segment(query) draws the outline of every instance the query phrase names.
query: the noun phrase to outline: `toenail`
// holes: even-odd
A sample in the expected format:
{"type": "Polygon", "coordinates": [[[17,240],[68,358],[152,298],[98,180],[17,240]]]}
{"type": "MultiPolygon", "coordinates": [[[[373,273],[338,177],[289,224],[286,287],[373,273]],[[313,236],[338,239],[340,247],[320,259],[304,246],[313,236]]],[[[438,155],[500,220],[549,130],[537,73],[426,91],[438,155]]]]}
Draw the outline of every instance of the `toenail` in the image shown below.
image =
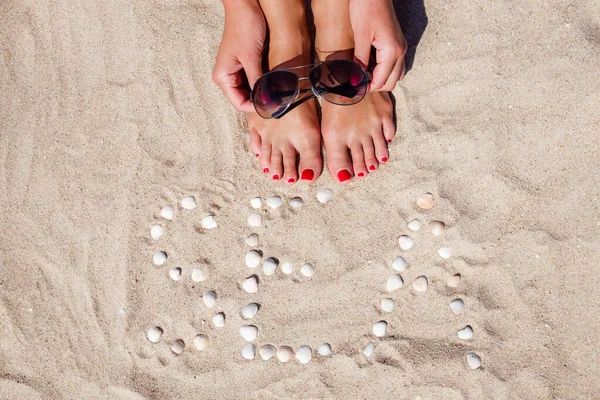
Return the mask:
{"type": "Polygon", "coordinates": [[[302,171],[301,175],[301,179],[307,181],[312,181],[314,177],[314,171],[311,169],[306,169],[302,171]]]}
{"type": "Polygon", "coordinates": [[[383,157],[382,156],[381,161],[385,163],[385,161],[386,163],[388,159],[387,158],[387,157],[383,157]]]}
{"type": "Polygon", "coordinates": [[[387,142],[390,143],[393,141],[390,139],[388,139],[387,142]]]}
{"type": "Polygon", "coordinates": [[[360,172],[356,175],[359,177],[364,177],[365,176],[364,172],[360,172]]]}
{"type": "Polygon", "coordinates": [[[370,165],[369,168],[369,170],[374,171],[376,168],[376,166],[374,165],[370,165]]]}
{"type": "Polygon", "coordinates": [[[259,154],[257,153],[254,155],[257,157],[259,157],[259,154]]]}
{"type": "Polygon", "coordinates": [[[269,168],[264,168],[263,171],[264,173],[268,173],[269,172],[269,168]]]}
{"type": "Polygon", "coordinates": [[[272,176],[272,179],[275,180],[279,180],[279,176],[276,174],[272,176]]]}
{"type": "Polygon", "coordinates": [[[343,169],[338,172],[337,176],[340,182],[344,182],[350,179],[351,179],[351,175],[349,171],[347,169],[343,169]]]}
{"type": "Polygon", "coordinates": [[[293,178],[289,178],[287,182],[290,183],[294,183],[295,181],[295,179],[293,178]]]}

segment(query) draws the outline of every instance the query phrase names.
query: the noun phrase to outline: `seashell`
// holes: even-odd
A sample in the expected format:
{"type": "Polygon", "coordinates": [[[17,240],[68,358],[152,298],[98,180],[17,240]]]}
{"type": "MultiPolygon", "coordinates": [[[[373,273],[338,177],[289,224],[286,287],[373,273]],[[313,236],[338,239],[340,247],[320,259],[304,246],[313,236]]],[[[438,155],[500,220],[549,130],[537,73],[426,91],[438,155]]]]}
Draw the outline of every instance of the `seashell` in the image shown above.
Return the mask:
{"type": "Polygon", "coordinates": [[[262,217],[260,214],[256,213],[253,213],[249,215],[248,220],[248,225],[252,227],[258,227],[261,225],[262,221],[262,217]]]}
{"type": "Polygon", "coordinates": [[[170,278],[175,281],[177,281],[181,278],[181,274],[182,272],[181,268],[171,268],[169,272],[170,278]]]}
{"type": "Polygon", "coordinates": [[[431,221],[429,225],[429,229],[431,233],[434,237],[438,237],[442,235],[445,229],[445,224],[441,221],[433,220],[435,221],[431,221]]]}
{"type": "Polygon", "coordinates": [[[304,263],[306,264],[303,264],[300,271],[303,276],[311,278],[314,274],[314,269],[313,265],[309,263],[304,263]]]}
{"type": "Polygon", "coordinates": [[[395,308],[395,302],[393,299],[389,298],[383,298],[381,302],[381,306],[382,310],[389,313],[390,312],[395,308]]]}
{"type": "Polygon", "coordinates": [[[288,275],[293,273],[293,264],[289,262],[285,262],[281,264],[281,270],[283,273],[288,275]]]}
{"type": "Polygon", "coordinates": [[[412,238],[406,235],[403,235],[399,237],[398,241],[399,245],[402,250],[407,250],[411,249],[414,245],[414,242],[412,238]]]}
{"type": "Polygon", "coordinates": [[[206,335],[202,334],[199,334],[194,337],[194,341],[193,342],[196,349],[196,350],[201,351],[205,350],[208,346],[208,339],[206,335]]]}
{"type": "Polygon", "coordinates": [[[151,228],[151,235],[152,239],[157,240],[164,235],[164,228],[160,225],[153,225],[151,228]]]}
{"type": "Polygon", "coordinates": [[[202,269],[198,268],[193,268],[191,273],[191,277],[194,282],[201,282],[205,280],[206,280],[206,275],[202,269]]]}
{"type": "Polygon", "coordinates": [[[168,220],[172,220],[174,216],[174,207],[170,205],[165,205],[161,210],[161,216],[166,219],[168,220]]]}
{"type": "Polygon", "coordinates": [[[203,293],[203,301],[207,308],[213,308],[216,304],[217,296],[216,292],[212,291],[207,291],[203,293]]]}
{"type": "Polygon", "coordinates": [[[424,276],[418,276],[413,282],[413,287],[415,291],[423,293],[427,291],[428,289],[428,281],[426,277],[424,276]]]}
{"type": "Polygon", "coordinates": [[[193,210],[197,205],[196,199],[192,196],[187,196],[182,199],[180,203],[182,207],[183,208],[187,210],[193,210]]]}
{"type": "Polygon", "coordinates": [[[481,365],[481,360],[479,356],[477,354],[473,353],[468,353],[466,356],[467,363],[469,368],[473,370],[478,369],[481,365]]]}
{"type": "Polygon", "coordinates": [[[326,343],[324,343],[317,350],[320,355],[325,356],[331,355],[332,352],[330,344],[326,343]]]}
{"type": "Polygon", "coordinates": [[[328,202],[332,199],[333,195],[332,191],[328,189],[321,189],[323,190],[319,190],[317,194],[317,198],[320,203],[324,204],[328,202]]]}
{"type": "Polygon", "coordinates": [[[393,261],[392,264],[392,268],[397,271],[399,272],[403,272],[406,268],[408,265],[405,259],[401,256],[397,256],[393,261]]]}
{"type": "Polygon", "coordinates": [[[371,357],[374,351],[374,344],[371,342],[369,342],[363,351],[363,355],[364,355],[367,357],[371,357]]]}
{"type": "Polygon", "coordinates": [[[418,231],[421,229],[421,225],[419,221],[416,218],[408,223],[408,229],[412,231],[418,231]]]}
{"type": "Polygon", "coordinates": [[[246,240],[246,244],[253,247],[258,245],[259,241],[259,236],[255,233],[253,233],[249,235],[246,240]]]}
{"type": "Polygon", "coordinates": [[[247,360],[251,360],[255,358],[256,352],[256,348],[254,344],[250,343],[248,343],[243,347],[242,352],[242,357],[247,360]]]}
{"type": "Polygon", "coordinates": [[[392,292],[402,287],[403,283],[402,277],[399,275],[396,274],[389,276],[386,282],[386,289],[388,292],[392,292]]]}
{"type": "Polygon", "coordinates": [[[431,209],[434,205],[434,199],[432,194],[430,193],[425,193],[418,197],[416,201],[416,206],[421,209],[426,210],[427,210],[431,209]]]}
{"type": "Polygon", "coordinates": [[[453,313],[455,314],[459,314],[463,312],[465,307],[465,305],[462,299],[455,299],[450,303],[450,307],[453,313]]]}
{"type": "Polygon", "coordinates": [[[462,329],[458,330],[457,334],[459,339],[465,340],[469,340],[473,338],[473,330],[471,326],[467,325],[462,329]]]}
{"type": "Polygon", "coordinates": [[[296,353],[296,358],[299,362],[303,364],[307,364],[311,360],[312,356],[312,349],[308,346],[304,345],[299,348],[296,353]]]}
{"type": "Polygon", "coordinates": [[[277,357],[280,362],[285,363],[289,362],[293,355],[293,349],[288,346],[282,346],[277,350],[276,355],[277,357]]]}
{"type": "Polygon", "coordinates": [[[268,196],[266,200],[266,205],[273,209],[275,209],[279,207],[283,204],[283,201],[280,196],[268,196]]]}
{"type": "Polygon", "coordinates": [[[153,259],[153,263],[158,266],[164,265],[167,260],[167,254],[163,251],[156,251],[154,254],[153,259]]]}
{"type": "Polygon", "coordinates": [[[386,335],[387,326],[387,322],[385,321],[380,321],[376,323],[375,323],[372,330],[374,335],[378,337],[382,337],[386,335]]]}
{"type": "Polygon", "coordinates": [[[241,326],[239,331],[242,338],[248,342],[252,342],[257,339],[256,338],[258,333],[258,328],[255,326],[249,325],[251,326],[241,326]]]}
{"type": "Polygon", "coordinates": [[[257,313],[259,309],[260,305],[257,303],[251,303],[247,305],[242,309],[241,313],[244,319],[252,319],[257,313]]]}
{"type": "Polygon", "coordinates": [[[157,326],[150,328],[147,333],[147,339],[153,343],[157,343],[164,332],[162,328],[158,326],[157,326]]]}
{"type": "Polygon", "coordinates": [[[448,282],[447,283],[449,287],[453,287],[454,288],[459,286],[461,280],[461,276],[460,274],[456,274],[448,278],[448,282]]]}
{"type": "Polygon", "coordinates": [[[260,355],[263,360],[268,360],[275,356],[276,352],[276,348],[272,345],[269,344],[262,346],[259,352],[260,355]]]}
{"type": "Polygon", "coordinates": [[[263,263],[263,271],[266,276],[270,276],[274,274],[276,270],[278,265],[277,261],[273,258],[267,258],[263,263]]]}
{"type": "Polygon", "coordinates": [[[254,250],[251,250],[246,253],[245,259],[246,265],[250,268],[255,268],[260,264],[262,257],[258,252],[254,250]]]}
{"type": "Polygon", "coordinates": [[[293,208],[300,208],[303,204],[303,200],[299,197],[295,197],[291,199],[289,203],[293,208]]]}
{"type": "Polygon", "coordinates": [[[214,216],[206,216],[202,218],[201,223],[202,227],[206,229],[213,229],[217,227],[217,222],[214,216]]]}
{"type": "Polygon", "coordinates": [[[256,209],[260,209],[262,206],[262,199],[258,197],[251,199],[250,203],[252,208],[256,209]]]}
{"type": "Polygon", "coordinates": [[[213,317],[212,321],[215,327],[220,328],[224,327],[225,325],[225,314],[222,312],[220,312],[213,317]]]}
{"type": "Polygon", "coordinates": [[[179,355],[182,353],[185,347],[185,344],[183,340],[179,339],[177,339],[174,343],[171,348],[171,350],[174,354],[179,355]]]}
{"type": "Polygon", "coordinates": [[[257,277],[254,275],[249,277],[243,281],[242,286],[243,290],[247,292],[248,293],[256,293],[258,290],[258,281],[257,277]]]}
{"type": "Polygon", "coordinates": [[[441,248],[438,250],[438,254],[441,258],[445,259],[449,259],[451,256],[451,248],[445,247],[447,248],[441,248]]]}

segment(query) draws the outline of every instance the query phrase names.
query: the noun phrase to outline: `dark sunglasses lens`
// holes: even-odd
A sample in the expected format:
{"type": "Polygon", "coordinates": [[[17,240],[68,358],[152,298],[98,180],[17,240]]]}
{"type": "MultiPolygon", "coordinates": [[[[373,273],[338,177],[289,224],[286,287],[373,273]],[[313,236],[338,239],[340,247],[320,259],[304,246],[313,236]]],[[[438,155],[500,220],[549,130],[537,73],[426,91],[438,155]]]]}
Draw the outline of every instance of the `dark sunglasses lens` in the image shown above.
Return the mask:
{"type": "Polygon", "coordinates": [[[265,118],[271,118],[283,112],[294,100],[297,94],[298,88],[298,79],[297,75],[289,71],[272,71],[262,76],[255,84],[253,91],[253,103],[256,110],[259,115],[265,118]]]}
{"type": "Polygon", "coordinates": [[[329,102],[340,105],[348,105],[358,103],[365,95],[367,90],[368,80],[367,76],[363,69],[357,63],[347,60],[331,60],[322,63],[311,71],[309,78],[316,92],[323,98],[329,102]]]}

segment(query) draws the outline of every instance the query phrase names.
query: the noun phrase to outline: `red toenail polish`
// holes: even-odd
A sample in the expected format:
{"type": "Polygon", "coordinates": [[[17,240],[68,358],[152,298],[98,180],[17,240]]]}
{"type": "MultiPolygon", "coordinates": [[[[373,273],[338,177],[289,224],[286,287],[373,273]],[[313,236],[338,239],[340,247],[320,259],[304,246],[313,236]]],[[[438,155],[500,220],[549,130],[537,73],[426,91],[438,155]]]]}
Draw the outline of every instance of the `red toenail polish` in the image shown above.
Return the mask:
{"type": "Polygon", "coordinates": [[[393,141],[390,139],[388,139],[387,142],[390,143],[393,141]]]}
{"type": "Polygon", "coordinates": [[[386,163],[388,159],[387,158],[387,157],[383,157],[382,156],[381,161],[385,163],[385,161],[386,163]]]}
{"type": "Polygon", "coordinates": [[[275,180],[279,180],[279,176],[276,174],[272,176],[272,179],[275,180]]]}
{"type": "Polygon", "coordinates": [[[259,157],[259,154],[257,153],[254,155],[257,157],[259,157]]]}
{"type": "Polygon", "coordinates": [[[351,179],[351,175],[349,171],[345,169],[343,169],[338,172],[337,176],[340,182],[344,182],[350,179],[351,179]]]}
{"type": "Polygon", "coordinates": [[[295,179],[293,178],[289,178],[288,181],[288,183],[294,183],[295,181],[295,179]]]}
{"type": "Polygon", "coordinates": [[[359,177],[364,177],[365,176],[364,172],[360,172],[356,175],[359,177]]]}
{"type": "Polygon", "coordinates": [[[269,168],[264,168],[263,171],[264,173],[268,173],[269,172],[269,168]]]}
{"type": "Polygon", "coordinates": [[[375,165],[370,165],[369,168],[369,170],[374,171],[376,169],[375,165]]]}
{"type": "Polygon", "coordinates": [[[314,177],[314,171],[311,169],[306,169],[302,171],[301,175],[301,179],[307,181],[312,181],[314,177]]]}

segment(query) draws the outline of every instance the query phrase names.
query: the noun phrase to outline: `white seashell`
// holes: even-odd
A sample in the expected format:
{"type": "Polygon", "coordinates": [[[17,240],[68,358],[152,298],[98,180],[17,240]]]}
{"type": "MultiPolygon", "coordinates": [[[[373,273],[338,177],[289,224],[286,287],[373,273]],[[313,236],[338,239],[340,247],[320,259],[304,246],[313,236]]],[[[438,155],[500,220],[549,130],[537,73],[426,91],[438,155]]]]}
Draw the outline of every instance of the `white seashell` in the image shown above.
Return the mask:
{"type": "Polygon", "coordinates": [[[152,239],[157,240],[164,235],[164,228],[160,225],[153,225],[151,228],[151,235],[152,239]]]}
{"type": "Polygon", "coordinates": [[[481,360],[479,356],[477,354],[473,353],[468,353],[466,356],[467,363],[469,368],[473,370],[478,369],[481,365],[481,360]]]}
{"type": "Polygon", "coordinates": [[[256,348],[254,344],[250,343],[248,343],[243,347],[242,352],[242,357],[247,360],[251,360],[255,358],[256,352],[256,348]]]}
{"type": "Polygon", "coordinates": [[[183,198],[180,203],[183,208],[187,210],[192,210],[197,207],[197,203],[194,197],[190,196],[183,198]]]}
{"type": "Polygon", "coordinates": [[[414,231],[419,231],[421,227],[421,225],[420,223],[416,218],[408,223],[408,226],[409,230],[414,231]]]}
{"type": "Polygon", "coordinates": [[[256,213],[252,213],[248,218],[248,225],[252,227],[258,227],[261,225],[262,221],[262,217],[260,214],[256,213]]]}
{"type": "Polygon", "coordinates": [[[215,327],[220,328],[224,327],[225,325],[225,314],[222,312],[220,312],[213,317],[212,321],[215,327]]]}
{"type": "Polygon", "coordinates": [[[457,335],[458,333],[458,338],[464,340],[469,340],[473,338],[473,331],[471,326],[467,325],[465,328],[458,330],[457,335]]]}
{"type": "Polygon", "coordinates": [[[277,357],[280,362],[285,363],[289,362],[293,355],[293,349],[288,346],[282,346],[277,350],[276,355],[277,357]]]}
{"type": "Polygon", "coordinates": [[[392,264],[392,268],[397,271],[399,272],[403,272],[406,268],[408,265],[406,261],[403,257],[399,256],[398,256],[393,260],[392,264]]]}
{"type": "Polygon", "coordinates": [[[323,190],[319,190],[317,194],[317,198],[320,203],[324,204],[328,202],[332,199],[333,195],[332,191],[328,189],[321,189],[323,190]]]}
{"type": "Polygon", "coordinates": [[[201,223],[202,227],[206,229],[213,229],[217,227],[217,222],[214,216],[206,216],[202,218],[201,223]]]}
{"type": "Polygon", "coordinates": [[[246,253],[245,259],[246,265],[250,268],[255,268],[260,264],[262,257],[258,252],[254,250],[251,250],[246,253]]]}
{"type": "Polygon", "coordinates": [[[161,210],[161,216],[166,219],[171,221],[174,215],[174,207],[170,205],[165,205],[161,210]]]}
{"type": "Polygon", "coordinates": [[[398,241],[399,245],[402,250],[407,250],[411,249],[414,245],[414,242],[412,238],[406,235],[403,235],[399,237],[398,241]]]}
{"type": "Polygon", "coordinates": [[[169,272],[169,274],[172,280],[177,281],[181,278],[181,272],[182,272],[181,268],[171,268],[169,272]]]}
{"type": "Polygon", "coordinates": [[[259,236],[255,233],[253,233],[249,235],[246,240],[246,244],[253,247],[258,245],[259,240],[259,236]]]}
{"type": "Polygon", "coordinates": [[[179,339],[177,339],[174,343],[171,348],[171,350],[174,354],[179,355],[182,353],[185,347],[185,344],[183,340],[179,339]]]}
{"type": "Polygon", "coordinates": [[[191,273],[191,277],[194,282],[201,282],[205,280],[206,279],[206,275],[202,269],[198,268],[193,268],[191,273]]]}
{"type": "Polygon", "coordinates": [[[283,201],[280,196],[268,196],[266,200],[266,205],[273,209],[275,209],[279,207],[283,204],[283,201]]]}
{"type": "Polygon", "coordinates": [[[248,342],[252,342],[257,339],[256,338],[258,333],[258,328],[255,326],[249,325],[251,326],[241,326],[239,331],[242,338],[248,342]]]}
{"type": "Polygon", "coordinates": [[[150,328],[147,333],[147,339],[153,343],[157,343],[164,332],[162,328],[157,326],[150,328]]]}
{"type": "Polygon", "coordinates": [[[263,271],[266,276],[270,276],[274,274],[277,268],[278,264],[275,259],[271,258],[267,258],[263,263],[263,271]]]}
{"type": "Polygon", "coordinates": [[[203,301],[207,308],[212,308],[216,305],[217,295],[214,291],[207,291],[203,293],[203,301]]]}
{"type": "Polygon", "coordinates": [[[249,277],[243,281],[242,286],[243,290],[247,292],[248,293],[256,293],[258,290],[258,280],[256,276],[252,276],[250,277],[249,277]]]}
{"type": "Polygon", "coordinates": [[[447,283],[449,287],[453,287],[454,288],[459,286],[461,280],[461,276],[460,274],[456,274],[450,277],[449,278],[447,283]]]}
{"type": "Polygon", "coordinates": [[[451,256],[451,249],[449,248],[441,248],[438,250],[438,254],[441,258],[445,259],[449,259],[451,256]]]}
{"type": "Polygon", "coordinates": [[[194,341],[193,342],[196,349],[196,350],[201,351],[205,350],[208,346],[208,339],[206,335],[202,334],[199,334],[194,337],[194,341]]]}
{"type": "Polygon", "coordinates": [[[428,289],[428,281],[426,277],[424,276],[418,276],[413,282],[413,287],[415,291],[423,293],[427,291],[428,289]]]}
{"type": "Polygon", "coordinates": [[[399,289],[403,284],[402,276],[395,274],[389,277],[386,282],[386,289],[388,292],[392,292],[399,289]]]}
{"type": "Polygon", "coordinates": [[[272,345],[269,344],[262,346],[259,352],[260,355],[263,360],[268,360],[275,356],[276,352],[276,348],[272,345]]]}
{"type": "Polygon", "coordinates": [[[431,232],[434,237],[438,237],[442,235],[445,229],[445,224],[441,221],[440,221],[435,220],[430,222],[429,227],[430,232],[431,232]]]}
{"type": "Polygon", "coordinates": [[[303,264],[300,271],[303,276],[311,278],[314,274],[314,267],[313,265],[309,263],[304,263],[306,264],[303,264]]]}
{"type": "Polygon", "coordinates": [[[312,356],[312,349],[308,346],[304,345],[299,348],[296,353],[296,358],[299,362],[303,364],[307,364],[311,360],[312,356]]]}
{"type": "Polygon", "coordinates": [[[450,307],[453,313],[455,314],[459,314],[463,312],[465,307],[465,305],[462,299],[455,299],[450,303],[450,307]]]}
{"type": "Polygon", "coordinates": [[[434,199],[432,194],[430,193],[425,193],[417,198],[416,203],[417,207],[422,209],[427,210],[431,209],[434,205],[434,199]]]}
{"type": "Polygon", "coordinates": [[[328,343],[324,343],[317,350],[320,355],[325,356],[331,355],[332,351],[331,352],[331,347],[328,343]]]}
{"type": "Polygon", "coordinates": [[[374,335],[378,337],[382,337],[386,335],[387,326],[387,322],[385,321],[380,321],[376,323],[375,323],[372,330],[374,335]]]}
{"type": "Polygon", "coordinates": [[[281,266],[281,270],[283,273],[288,275],[293,273],[293,264],[289,262],[283,262],[281,266]]]}
{"type": "Polygon", "coordinates": [[[154,264],[158,266],[164,265],[167,260],[167,254],[163,251],[157,251],[154,253],[153,260],[154,264]]]}
{"type": "Polygon", "coordinates": [[[382,310],[389,313],[390,311],[391,313],[395,306],[395,302],[393,299],[389,298],[383,298],[381,302],[381,306],[382,310]]]}
{"type": "Polygon", "coordinates": [[[255,303],[251,303],[247,305],[242,309],[241,313],[244,319],[252,319],[257,313],[259,309],[259,304],[255,303]]]}
{"type": "Polygon", "coordinates": [[[291,199],[289,203],[293,208],[300,208],[303,204],[303,200],[299,197],[295,197],[291,199]]]}
{"type": "Polygon", "coordinates": [[[371,357],[374,351],[374,344],[371,342],[369,342],[363,351],[363,355],[364,355],[367,357],[371,357]]]}
{"type": "Polygon", "coordinates": [[[260,209],[262,206],[262,199],[258,197],[251,199],[250,203],[252,208],[256,209],[260,209]]]}

